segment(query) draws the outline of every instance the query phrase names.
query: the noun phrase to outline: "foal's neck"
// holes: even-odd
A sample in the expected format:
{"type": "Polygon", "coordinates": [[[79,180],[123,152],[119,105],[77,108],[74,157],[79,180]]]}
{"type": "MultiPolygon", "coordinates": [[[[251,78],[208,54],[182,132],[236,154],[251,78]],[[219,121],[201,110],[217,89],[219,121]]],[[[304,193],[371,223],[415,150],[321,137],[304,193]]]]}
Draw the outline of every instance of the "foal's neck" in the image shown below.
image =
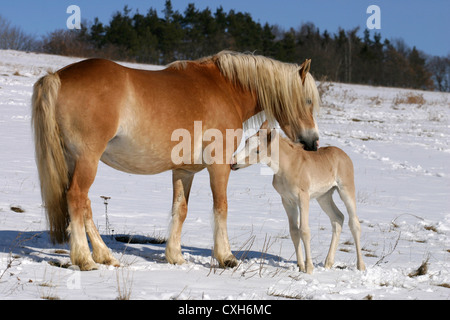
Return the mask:
{"type": "MultiPolygon", "coordinates": [[[[269,161],[267,164],[274,172],[275,175],[282,175],[291,160],[293,153],[297,155],[308,152],[304,150],[302,145],[296,144],[287,138],[283,137],[278,134],[278,140],[277,138],[279,144],[278,149],[278,155],[274,154],[275,150],[274,151],[273,145],[275,140],[271,140],[270,145],[270,154],[269,161]]],[[[295,161],[301,161],[301,157],[296,157],[295,161]]]]}

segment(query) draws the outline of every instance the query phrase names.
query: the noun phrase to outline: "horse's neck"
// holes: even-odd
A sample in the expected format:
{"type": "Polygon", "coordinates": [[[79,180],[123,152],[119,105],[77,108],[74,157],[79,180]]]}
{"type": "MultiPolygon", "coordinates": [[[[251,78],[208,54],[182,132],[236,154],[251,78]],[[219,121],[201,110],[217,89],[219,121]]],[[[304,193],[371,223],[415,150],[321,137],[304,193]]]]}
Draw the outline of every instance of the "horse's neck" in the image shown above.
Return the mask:
{"type": "Polygon", "coordinates": [[[243,123],[263,111],[259,105],[257,101],[257,94],[251,91],[236,83],[234,83],[228,79],[222,74],[217,66],[213,63],[207,63],[202,65],[209,71],[213,79],[219,80],[221,86],[231,100],[234,101],[237,111],[241,118],[243,123]],[[219,77],[222,79],[220,80],[215,77],[219,77]]]}
{"type": "Polygon", "coordinates": [[[257,119],[257,121],[262,123],[264,117],[265,120],[265,117],[262,111],[264,110],[262,110],[257,102],[255,95],[250,92],[246,91],[248,92],[243,91],[241,94],[243,95],[244,99],[241,99],[239,105],[240,111],[241,109],[242,121],[244,123],[257,119]]]}
{"type": "Polygon", "coordinates": [[[240,85],[232,82],[223,75],[215,63],[207,59],[203,62],[189,61],[178,61],[171,64],[167,67],[180,72],[201,72],[202,76],[207,76],[208,81],[216,83],[224,95],[226,99],[225,103],[228,104],[232,103],[235,107],[243,123],[244,123],[253,116],[263,111],[257,102],[257,94],[249,90],[244,88],[240,85]]]}

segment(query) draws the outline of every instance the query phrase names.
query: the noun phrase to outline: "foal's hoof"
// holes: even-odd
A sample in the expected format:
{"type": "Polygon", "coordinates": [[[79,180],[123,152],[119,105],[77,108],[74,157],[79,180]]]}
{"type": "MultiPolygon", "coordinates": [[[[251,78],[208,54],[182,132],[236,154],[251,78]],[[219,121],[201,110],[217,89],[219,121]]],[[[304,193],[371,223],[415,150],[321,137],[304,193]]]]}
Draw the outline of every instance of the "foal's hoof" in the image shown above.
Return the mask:
{"type": "Polygon", "coordinates": [[[186,261],[182,256],[181,254],[173,257],[171,256],[166,255],[166,259],[169,264],[180,265],[181,265],[187,262],[186,261]]]}
{"type": "Polygon", "coordinates": [[[314,269],[314,266],[312,265],[297,265],[299,268],[299,272],[302,272],[308,274],[312,274],[314,269]]]}
{"type": "Polygon", "coordinates": [[[233,268],[237,266],[238,262],[238,260],[232,255],[228,257],[224,260],[225,261],[219,263],[221,268],[233,268]]]}
{"type": "Polygon", "coordinates": [[[361,263],[357,263],[357,269],[360,271],[365,271],[366,269],[365,265],[362,261],[361,263]]]}

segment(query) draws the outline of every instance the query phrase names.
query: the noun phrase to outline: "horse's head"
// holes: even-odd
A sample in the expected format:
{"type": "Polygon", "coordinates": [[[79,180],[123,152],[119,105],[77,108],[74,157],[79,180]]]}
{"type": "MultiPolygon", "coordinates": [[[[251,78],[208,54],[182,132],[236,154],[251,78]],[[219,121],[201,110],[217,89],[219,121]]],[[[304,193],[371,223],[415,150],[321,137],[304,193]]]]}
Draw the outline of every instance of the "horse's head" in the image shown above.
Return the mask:
{"type": "Polygon", "coordinates": [[[292,110],[291,115],[280,117],[282,119],[277,119],[280,126],[289,138],[294,142],[298,142],[304,145],[304,150],[316,151],[318,147],[319,135],[315,115],[320,106],[320,99],[315,80],[309,72],[311,60],[307,60],[299,67],[299,76],[298,81],[302,83],[300,97],[297,97],[297,103],[296,110],[292,110]]]}
{"type": "Polygon", "coordinates": [[[294,142],[301,142],[306,150],[317,150],[318,138],[318,131],[314,115],[319,108],[319,96],[314,79],[309,72],[311,60],[307,60],[299,66],[295,64],[284,63],[268,58],[251,54],[242,54],[225,51],[214,56],[214,62],[224,76],[234,84],[239,84],[242,89],[250,91],[257,99],[258,108],[253,111],[263,111],[273,126],[277,121],[285,133],[294,142]]]}

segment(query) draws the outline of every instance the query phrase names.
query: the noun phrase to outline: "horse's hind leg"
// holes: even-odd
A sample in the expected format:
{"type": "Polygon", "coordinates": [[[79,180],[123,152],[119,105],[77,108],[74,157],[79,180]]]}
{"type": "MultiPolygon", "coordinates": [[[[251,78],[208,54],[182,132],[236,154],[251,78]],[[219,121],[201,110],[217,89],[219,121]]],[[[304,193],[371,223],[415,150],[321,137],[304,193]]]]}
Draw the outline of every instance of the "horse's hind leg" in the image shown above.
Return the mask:
{"type": "Polygon", "coordinates": [[[181,252],[181,234],[183,222],[185,221],[187,214],[188,201],[191,187],[194,176],[194,174],[183,170],[173,170],[173,193],[172,216],[170,236],[167,242],[165,254],[168,262],[174,264],[181,264],[185,262],[181,252]]]}
{"type": "Polygon", "coordinates": [[[108,265],[112,265],[117,267],[121,265],[118,260],[114,258],[111,252],[102,239],[93,221],[92,216],[92,211],[90,205],[86,213],[85,222],[86,231],[89,237],[89,239],[92,245],[92,253],[94,261],[98,263],[108,265]]]}
{"type": "Polygon", "coordinates": [[[88,191],[95,178],[98,164],[98,159],[91,159],[84,157],[79,157],[75,164],[70,186],[67,192],[67,197],[70,220],[70,253],[72,264],[76,265],[82,270],[90,270],[98,268],[95,262],[118,265],[118,262],[112,256],[109,250],[102,240],[93,222],[92,218],[91,203],[88,197],[88,191]],[[93,249],[93,258],[91,255],[87,240],[86,231],[90,238],[93,249]]]}
{"type": "Polygon", "coordinates": [[[325,261],[325,268],[330,268],[333,266],[336,252],[340,236],[344,219],[344,216],[334,203],[332,196],[334,190],[333,189],[316,199],[324,212],[329,216],[332,227],[332,238],[328,254],[325,261]]]}

